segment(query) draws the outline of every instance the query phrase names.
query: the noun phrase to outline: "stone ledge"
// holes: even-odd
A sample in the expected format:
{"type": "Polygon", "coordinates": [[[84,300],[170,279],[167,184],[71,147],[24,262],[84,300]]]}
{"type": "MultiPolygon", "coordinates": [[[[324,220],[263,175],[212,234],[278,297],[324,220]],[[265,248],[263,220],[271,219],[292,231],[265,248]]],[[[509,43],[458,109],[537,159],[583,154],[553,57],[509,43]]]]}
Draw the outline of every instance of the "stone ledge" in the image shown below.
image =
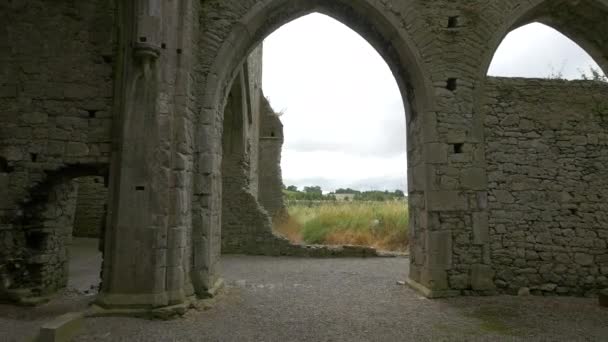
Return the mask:
{"type": "Polygon", "coordinates": [[[180,304],[170,306],[155,308],[127,308],[106,308],[93,304],[89,309],[84,312],[84,317],[132,317],[144,319],[161,320],[169,320],[179,318],[185,315],[191,310],[204,311],[211,309],[220,298],[223,292],[224,284],[223,280],[218,280],[215,287],[208,292],[214,295],[203,299],[198,299],[193,296],[188,298],[188,301],[180,304]]]}
{"type": "Polygon", "coordinates": [[[176,305],[157,308],[106,308],[93,304],[85,313],[85,317],[131,317],[151,319],[156,319],[167,320],[183,316],[192,306],[192,301],[176,305]]]}
{"type": "Polygon", "coordinates": [[[441,298],[456,297],[461,295],[460,291],[456,290],[442,290],[438,291],[436,290],[432,290],[408,277],[406,280],[406,283],[409,287],[425,296],[426,298],[433,299],[441,298]]]}
{"type": "Polygon", "coordinates": [[[71,341],[82,329],[84,313],[68,313],[63,315],[62,315],[43,325],[40,330],[39,334],[35,341],[44,342],[58,342],[71,341]]]}

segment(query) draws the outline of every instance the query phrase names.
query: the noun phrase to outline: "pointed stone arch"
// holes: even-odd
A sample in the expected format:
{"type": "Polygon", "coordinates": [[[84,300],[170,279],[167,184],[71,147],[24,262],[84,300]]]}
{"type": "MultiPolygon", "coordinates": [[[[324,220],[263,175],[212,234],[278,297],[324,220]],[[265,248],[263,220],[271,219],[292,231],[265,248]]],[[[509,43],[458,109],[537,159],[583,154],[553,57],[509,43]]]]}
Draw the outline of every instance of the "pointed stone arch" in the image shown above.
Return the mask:
{"type": "Polygon", "coordinates": [[[576,43],[590,55],[606,74],[608,70],[608,45],[605,40],[605,33],[608,29],[608,23],[605,19],[608,15],[608,1],[604,0],[578,1],[572,1],[560,0],[556,1],[546,0],[536,0],[526,5],[514,6],[514,10],[506,17],[507,19],[495,35],[482,61],[480,70],[482,79],[486,75],[496,51],[506,36],[512,31],[518,28],[534,22],[539,22],[555,29],[576,43]]]}
{"type": "MultiPolygon", "coordinates": [[[[382,5],[366,0],[349,1],[309,0],[269,0],[258,2],[250,8],[221,8],[234,14],[234,20],[229,26],[205,27],[206,35],[200,37],[199,45],[208,47],[213,44],[215,54],[211,56],[204,54],[198,57],[198,62],[205,70],[200,73],[198,93],[201,99],[198,121],[193,133],[197,140],[195,151],[195,192],[193,202],[193,265],[192,280],[199,295],[212,290],[219,282],[218,262],[220,253],[221,219],[221,148],[217,142],[221,140],[222,115],[232,83],[250,52],[268,35],[286,23],[310,13],[316,12],[330,16],[355,31],[371,44],[384,59],[393,73],[401,92],[407,117],[410,194],[414,200],[410,204],[411,227],[416,226],[424,220],[426,178],[425,173],[425,131],[431,137],[436,122],[427,118],[426,113],[432,111],[434,90],[416,46],[396,18],[391,17],[382,5]]],[[[413,239],[411,243],[421,243],[420,249],[425,251],[426,238],[413,239]]]]}

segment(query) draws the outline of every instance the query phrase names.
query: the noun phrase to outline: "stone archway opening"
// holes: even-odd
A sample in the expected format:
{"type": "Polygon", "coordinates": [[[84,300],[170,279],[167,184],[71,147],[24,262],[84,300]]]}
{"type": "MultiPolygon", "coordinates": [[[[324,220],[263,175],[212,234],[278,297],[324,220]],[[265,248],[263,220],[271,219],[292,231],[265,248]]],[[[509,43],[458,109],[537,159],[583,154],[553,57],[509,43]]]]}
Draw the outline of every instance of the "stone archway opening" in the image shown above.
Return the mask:
{"type": "Polygon", "coordinates": [[[79,295],[93,295],[98,293],[101,282],[101,270],[103,259],[104,237],[108,203],[108,190],[106,178],[101,176],[89,176],[87,177],[80,177],[73,180],[77,189],[71,240],[69,246],[69,270],[67,287],[69,291],[74,292],[79,295]]]}
{"type": "MultiPolygon", "coordinates": [[[[605,256],[608,238],[604,230],[608,222],[604,213],[608,186],[606,169],[599,166],[608,161],[605,151],[607,126],[604,117],[608,102],[608,83],[605,74],[605,60],[596,53],[605,47],[595,45],[593,28],[603,24],[592,20],[597,14],[592,10],[598,3],[591,1],[574,9],[579,17],[561,10],[570,6],[564,0],[538,5],[506,37],[496,53],[489,74],[503,77],[488,76],[485,86],[484,105],[485,151],[488,171],[489,230],[492,243],[490,251],[496,275],[494,281],[498,288],[508,293],[530,293],[541,295],[592,295],[608,285],[608,274],[598,271],[607,265],[605,256]]],[[[607,9],[597,7],[596,11],[606,13],[607,9]]]]}
{"type": "Polygon", "coordinates": [[[513,29],[501,43],[494,55],[488,73],[492,77],[511,77],[548,79],[559,80],[605,80],[606,76],[598,63],[585,49],[553,27],[539,22],[535,22],[513,29]]]}
{"type": "MultiPolygon", "coordinates": [[[[216,134],[221,139],[225,111],[235,79],[244,79],[243,70],[250,55],[265,37],[286,23],[308,14],[318,12],[332,17],[355,31],[374,47],[386,62],[395,78],[404,103],[407,125],[409,203],[410,227],[416,227],[415,231],[410,229],[410,241],[418,245],[417,252],[410,260],[415,265],[413,279],[419,279],[427,261],[424,257],[426,228],[425,193],[427,185],[427,159],[430,155],[425,152],[427,141],[423,136],[423,130],[433,130],[435,122],[424,115],[431,107],[433,93],[429,78],[424,76],[420,56],[416,54],[410,39],[393,18],[384,14],[377,6],[366,1],[271,1],[262,6],[256,6],[242,18],[241,25],[236,25],[218,51],[217,58],[213,58],[205,74],[210,75],[202,85],[204,99],[199,120],[204,135],[197,134],[199,138],[195,152],[201,156],[195,159],[195,170],[201,174],[195,181],[194,207],[193,218],[194,250],[193,281],[196,287],[212,293],[221,283],[219,272],[219,257],[221,252],[242,253],[245,244],[250,254],[271,254],[259,250],[272,250],[274,255],[295,254],[290,243],[286,239],[271,240],[269,249],[265,247],[258,235],[238,240],[232,247],[223,240],[222,227],[227,222],[223,203],[230,197],[222,194],[221,173],[222,153],[220,146],[206,143],[216,134]],[[199,246],[196,239],[200,235],[204,244],[199,246]]],[[[254,218],[263,220],[265,234],[272,234],[270,218],[265,214],[254,218]]],[[[307,255],[318,253],[309,249],[298,248],[298,254],[307,255]]],[[[448,153],[447,149],[440,149],[441,156],[448,153]]],[[[206,37],[202,41],[204,45],[213,36],[206,37]]],[[[249,225],[250,232],[256,229],[249,225]]],[[[441,238],[448,238],[445,233],[441,238]]],[[[441,262],[449,260],[444,257],[441,262]]]]}
{"type": "Polygon", "coordinates": [[[263,120],[258,168],[261,182],[258,187],[259,201],[273,219],[273,230],[296,244],[353,245],[372,247],[380,250],[407,251],[407,206],[404,194],[407,188],[406,124],[402,98],[393,75],[383,59],[365,39],[337,20],[319,13],[314,13],[297,19],[281,27],[265,39],[263,45],[263,81],[264,95],[271,101],[264,111],[276,117],[263,120]]]}
{"type": "MultiPolygon", "coordinates": [[[[352,85],[358,78],[355,69],[338,71],[337,56],[332,56],[337,77],[350,77],[351,91],[334,89],[334,99],[324,99],[327,106],[333,106],[334,111],[325,109],[325,117],[316,113],[298,113],[307,116],[306,120],[318,122],[319,126],[305,144],[323,144],[319,131],[343,134],[336,156],[344,155],[343,148],[353,144],[360,168],[369,166],[371,160],[381,160],[387,165],[402,163],[402,167],[391,172],[398,175],[393,179],[394,188],[389,194],[385,173],[369,170],[367,175],[380,174],[375,184],[383,183],[382,190],[366,184],[367,190],[377,190],[357,194],[357,202],[338,201],[335,191],[352,187],[346,184],[337,184],[330,193],[322,193],[321,187],[311,184],[310,188],[319,189],[318,199],[312,198],[293,203],[290,214],[285,197],[281,159],[285,133],[281,116],[272,106],[263,88],[264,71],[272,67],[264,63],[265,44],[258,45],[239,68],[229,92],[224,112],[222,148],[222,252],[270,255],[360,256],[377,255],[379,249],[406,252],[408,236],[408,221],[406,195],[407,165],[404,101],[393,75],[383,59],[362,37],[330,17],[315,12],[288,23],[295,26],[302,21],[315,20],[334,29],[351,41],[348,47],[364,55],[361,61],[387,78],[375,75],[367,82],[361,79],[358,90],[352,85]],[[295,219],[295,212],[304,208],[319,208],[316,214],[321,225],[312,222],[307,230],[295,219]],[[298,225],[300,238],[286,240],[285,227],[298,225]],[[381,159],[377,156],[385,151],[373,151],[373,144],[389,151],[391,159],[381,159]],[[363,121],[356,132],[339,131],[353,128],[352,121],[363,121]],[[339,117],[344,123],[329,125],[331,115],[339,117]],[[336,112],[339,103],[348,108],[342,116],[336,112]],[[365,97],[371,98],[354,104],[349,103],[365,97]],[[314,240],[306,241],[301,236],[314,236],[314,240]],[[365,139],[366,134],[377,139],[365,139]],[[322,245],[334,245],[325,249],[322,245]],[[326,232],[322,238],[319,231],[326,232]],[[383,120],[392,120],[384,125],[383,120]],[[367,159],[360,157],[368,153],[367,159]]],[[[310,83],[307,88],[301,88],[300,103],[321,101],[321,97],[312,95],[314,86],[310,83]]],[[[322,39],[322,32],[315,35],[306,30],[307,39],[315,43],[322,39]]],[[[287,88],[308,82],[300,76],[298,82],[284,82],[280,87],[287,88]]],[[[321,47],[325,56],[335,53],[326,40],[321,47]]],[[[291,61],[288,65],[302,68],[297,74],[309,73],[301,62],[291,61]]],[[[294,123],[286,128],[293,133],[307,128],[294,123]]],[[[275,68],[274,73],[289,72],[275,68]]],[[[290,98],[297,99],[297,95],[291,94],[290,98]]],[[[324,151],[317,151],[318,158],[324,151]]],[[[326,166],[325,173],[333,166],[326,166]]]]}

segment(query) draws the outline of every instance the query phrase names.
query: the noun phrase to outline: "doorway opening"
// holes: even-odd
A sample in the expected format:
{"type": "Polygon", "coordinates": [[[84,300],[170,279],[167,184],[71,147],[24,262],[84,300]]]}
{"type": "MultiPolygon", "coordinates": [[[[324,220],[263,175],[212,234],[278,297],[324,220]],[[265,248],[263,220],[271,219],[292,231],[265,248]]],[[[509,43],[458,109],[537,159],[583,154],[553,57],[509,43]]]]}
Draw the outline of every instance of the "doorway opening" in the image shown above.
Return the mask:
{"type": "MultiPolygon", "coordinates": [[[[362,37],[343,24],[325,15],[314,13],[288,23],[264,40],[264,92],[284,129],[274,139],[283,141],[280,163],[282,174],[284,211],[272,212],[274,231],[296,243],[334,245],[361,245],[385,250],[405,252],[407,245],[408,214],[406,201],[407,183],[406,127],[403,101],[396,82],[387,64],[374,48],[362,37]]],[[[274,130],[259,138],[272,141],[274,130]]]]}
{"type": "Polygon", "coordinates": [[[402,95],[391,69],[377,51],[361,36],[333,18],[316,12],[292,21],[270,35],[252,52],[239,70],[230,90],[224,111],[222,174],[222,240],[224,253],[244,252],[258,254],[292,254],[276,247],[275,237],[287,238],[292,246],[337,246],[358,246],[364,250],[406,252],[408,247],[408,232],[406,115],[402,95]]]}

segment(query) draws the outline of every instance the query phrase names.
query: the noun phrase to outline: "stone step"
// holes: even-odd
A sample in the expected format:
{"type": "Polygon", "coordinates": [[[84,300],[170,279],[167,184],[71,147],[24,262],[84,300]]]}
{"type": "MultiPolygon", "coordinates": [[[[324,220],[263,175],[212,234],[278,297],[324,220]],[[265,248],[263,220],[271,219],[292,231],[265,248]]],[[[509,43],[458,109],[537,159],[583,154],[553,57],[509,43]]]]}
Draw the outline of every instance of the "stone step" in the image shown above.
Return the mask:
{"type": "Polygon", "coordinates": [[[36,341],[39,342],[70,342],[82,329],[84,315],[81,313],[68,313],[63,315],[62,315],[45,324],[40,329],[39,335],[36,341]]]}

